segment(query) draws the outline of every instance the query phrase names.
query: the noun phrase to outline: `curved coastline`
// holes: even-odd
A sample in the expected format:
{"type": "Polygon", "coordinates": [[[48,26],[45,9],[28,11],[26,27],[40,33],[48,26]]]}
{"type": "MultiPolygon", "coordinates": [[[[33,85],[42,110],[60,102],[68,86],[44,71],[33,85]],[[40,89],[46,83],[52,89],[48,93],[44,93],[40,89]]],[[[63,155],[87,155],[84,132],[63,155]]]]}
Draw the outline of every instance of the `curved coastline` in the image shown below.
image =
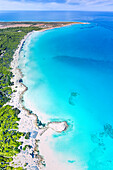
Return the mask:
{"type": "MultiPolygon", "coordinates": [[[[29,132],[32,134],[34,131],[38,133],[38,127],[36,121],[37,123],[37,119],[36,115],[32,114],[30,114],[30,111],[25,108],[22,103],[22,100],[24,92],[28,89],[22,82],[18,82],[22,79],[23,75],[21,71],[18,67],[18,61],[19,55],[23,45],[28,37],[33,33],[31,32],[30,32],[23,38],[18,46],[18,47],[13,56],[13,61],[11,62],[11,66],[12,70],[11,70],[14,76],[13,77],[11,81],[15,83],[14,84],[12,87],[13,92],[14,91],[11,97],[11,101],[6,104],[13,106],[14,108],[18,108],[20,110],[20,114],[18,115],[20,119],[18,129],[18,131],[23,132],[29,132]]],[[[37,158],[32,159],[31,154],[32,153],[34,153],[36,156],[37,154],[36,148],[37,142],[34,138],[31,140],[31,136],[30,139],[29,138],[28,143],[26,143],[26,140],[22,138],[19,140],[24,143],[23,144],[22,147],[25,147],[25,145],[29,145],[33,148],[28,150],[29,154],[25,153],[22,151],[15,157],[13,157],[14,162],[18,165],[19,163],[18,164],[19,160],[21,163],[21,167],[22,165],[23,169],[27,159],[27,163],[29,160],[30,162],[29,168],[32,168],[32,166],[37,166],[38,168],[38,163],[37,158]],[[34,152],[35,150],[35,154],[34,152]]],[[[41,157],[38,157],[38,160],[41,160],[41,157]]],[[[27,166],[26,167],[27,169],[27,166]]]]}
{"type": "MultiPolygon", "coordinates": [[[[24,158],[22,157],[27,157],[28,161],[28,163],[32,152],[33,155],[30,161],[30,163],[29,168],[26,166],[27,169],[34,167],[34,166],[39,168],[37,169],[42,169],[44,168],[46,164],[43,156],[40,155],[39,142],[40,140],[41,146],[42,148],[43,146],[43,141],[41,144],[42,137],[45,133],[46,131],[46,136],[53,136],[51,135],[55,133],[54,132],[60,133],[67,130],[69,126],[67,122],[65,121],[58,121],[48,122],[45,124],[44,124],[38,119],[38,115],[30,110],[27,109],[23,104],[23,97],[24,93],[28,90],[27,86],[24,85],[22,81],[23,76],[24,76],[20,68],[19,67],[18,58],[19,60],[20,53],[24,44],[29,36],[32,35],[33,32],[37,32],[38,31],[34,31],[30,32],[23,38],[18,46],[18,47],[13,56],[13,61],[11,62],[11,66],[13,75],[12,82],[14,82],[14,86],[13,84],[12,89],[14,91],[16,91],[12,94],[10,102],[6,103],[20,110],[19,119],[20,117],[19,125],[19,129],[17,129],[21,132],[29,132],[31,133],[29,143],[30,141],[29,145],[32,146],[32,149],[29,149],[27,154],[22,152],[15,157],[14,156],[14,161],[18,166],[18,161],[22,162],[21,166],[23,166],[24,168],[25,161],[21,160],[24,158]],[[33,135],[35,132],[35,138],[34,135],[33,135]]],[[[83,23],[79,22],[77,23],[68,23],[65,25],[53,27],[48,28],[39,30],[38,32],[42,32],[47,30],[52,29],[63,27],[76,24],[90,24],[88,23],[83,23]]],[[[22,147],[25,147],[26,143],[27,142],[23,139],[19,140],[24,143],[22,147]]]]}
{"type": "MultiPolygon", "coordinates": [[[[42,128],[40,128],[40,132],[42,132],[40,135],[39,130],[39,126],[37,130],[37,135],[35,139],[37,141],[37,145],[36,143],[34,143],[35,145],[34,150],[35,154],[37,152],[38,154],[39,156],[39,153],[37,151],[37,148],[39,144],[39,139],[40,139],[41,143],[41,147],[43,147],[43,142],[42,144],[43,140],[42,142],[43,138],[43,135],[44,136],[49,134],[50,136],[50,129],[46,128],[48,127],[42,128]],[[41,140],[40,138],[42,136],[41,140]]],[[[41,158],[37,157],[38,159],[38,164],[37,162],[38,165],[36,165],[40,168],[38,169],[42,169],[43,168],[42,164],[43,165],[46,163],[43,161],[43,157],[39,157],[41,158]],[[40,164],[39,165],[39,160],[40,160],[40,164]]],[[[30,110],[29,113],[26,114],[29,114],[29,119],[32,119],[33,119],[33,121],[31,120],[32,122],[30,123],[34,125],[35,124],[35,125],[36,127],[37,123],[36,124],[35,123],[36,121],[36,119],[34,119],[34,115],[32,118],[30,116],[30,110]]],[[[26,86],[22,85],[26,88],[23,89],[25,89],[23,93],[21,93],[21,98],[20,99],[22,104],[22,98],[24,93],[27,89],[26,86]]],[[[47,154],[49,153],[47,149],[46,151],[46,146],[44,149],[46,153],[47,151],[47,154]]],[[[49,156],[49,154],[48,156],[49,158],[47,159],[50,159],[51,162],[49,163],[53,162],[52,161],[49,156]]],[[[42,152],[42,156],[43,154],[45,158],[46,158],[44,154],[43,153],[45,152],[42,152]]],[[[70,159],[70,161],[74,161],[72,160],[70,159]]],[[[22,71],[20,70],[19,70],[20,72],[22,71]]],[[[21,85],[23,84],[21,83],[20,83],[21,85]]],[[[52,148],[50,145],[51,149],[52,149],[52,148]]],[[[53,130],[52,132],[54,133],[53,130]]],[[[47,170],[46,167],[45,169],[47,170]]],[[[37,111],[36,113],[38,113],[37,111]]],[[[23,108],[24,110],[24,107],[23,108]]],[[[26,112],[26,109],[25,110],[26,112]]],[[[47,163],[48,165],[48,162],[47,163]]]]}
{"type": "MultiPolygon", "coordinates": [[[[21,81],[24,75],[19,67],[18,59],[19,59],[20,52],[26,40],[34,31],[30,32],[23,38],[18,46],[18,47],[13,56],[13,61],[11,62],[11,66],[13,75],[12,82],[14,82],[14,86],[13,84],[12,89],[14,91],[11,97],[11,98],[10,102],[6,103],[20,110],[19,119],[20,117],[19,125],[19,129],[17,129],[21,132],[28,132],[32,133],[36,132],[36,134],[37,134],[35,138],[32,138],[33,135],[32,134],[30,138],[29,142],[30,141],[29,145],[33,146],[31,147],[33,148],[28,151],[29,153],[27,158],[27,155],[25,153],[21,153],[21,152],[15,157],[13,158],[15,163],[21,162],[21,166],[25,167],[24,166],[25,163],[24,158],[25,155],[28,160],[31,154],[31,151],[34,155],[34,158],[30,160],[31,162],[30,168],[32,168],[32,166],[38,167],[38,169],[43,169],[43,168],[46,164],[43,157],[40,155],[40,151],[38,149],[39,136],[41,136],[49,129],[51,129],[53,134],[55,130],[55,132],[60,133],[63,131],[67,130],[68,126],[68,123],[65,121],[61,122],[61,121],[52,122],[48,122],[47,125],[41,123],[41,121],[38,120],[38,116],[34,113],[26,108],[25,107],[23,104],[23,97],[24,93],[29,89],[22,83],[24,82],[21,81]],[[38,122],[40,122],[40,125],[41,126],[38,126],[38,122]]],[[[58,28],[60,27],[54,27],[52,28],[39,30],[42,32],[51,29],[58,28]]],[[[23,142],[23,148],[26,144],[26,141],[23,141],[23,139],[19,140],[23,142]]],[[[71,24],[67,24],[66,26],[71,25],[73,24],[71,22],[71,24]]]]}

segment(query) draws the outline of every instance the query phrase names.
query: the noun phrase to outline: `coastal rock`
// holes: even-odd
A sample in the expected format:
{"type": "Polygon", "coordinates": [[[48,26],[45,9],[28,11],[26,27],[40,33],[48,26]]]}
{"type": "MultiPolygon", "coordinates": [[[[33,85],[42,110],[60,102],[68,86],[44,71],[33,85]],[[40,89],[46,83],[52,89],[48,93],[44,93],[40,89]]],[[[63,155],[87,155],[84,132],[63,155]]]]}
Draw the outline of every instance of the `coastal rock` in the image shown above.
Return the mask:
{"type": "Polygon", "coordinates": [[[68,125],[66,121],[62,121],[64,122],[52,122],[48,123],[47,127],[48,125],[48,128],[50,128],[55,131],[61,133],[61,132],[66,130],[68,127],[68,125]]]}

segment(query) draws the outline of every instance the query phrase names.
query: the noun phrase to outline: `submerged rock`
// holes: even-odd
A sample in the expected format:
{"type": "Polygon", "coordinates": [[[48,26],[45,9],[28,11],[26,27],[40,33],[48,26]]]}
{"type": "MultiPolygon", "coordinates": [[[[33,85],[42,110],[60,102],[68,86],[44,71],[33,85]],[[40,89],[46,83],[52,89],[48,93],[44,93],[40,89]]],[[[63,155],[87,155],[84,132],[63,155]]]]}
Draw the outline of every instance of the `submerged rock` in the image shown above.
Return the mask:
{"type": "Polygon", "coordinates": [[[92,142],[95,143],[100,143],[100,139],[98,138],[96,134],[92,134],[91,137],[92,142]]]}
{"type": "Polygon", "coordinates": [[[79,93],[73,92],[72,92],[69,98],[69,104],[74,106],[76,102],[76,98],[78,94],[79,93]]]}
{"type": "Polygon", "coordinates": [[[104,128],[105,134],[109,135],[112,139],[113,137],[113,129],[111,125],[110,124],[106,124],[105,126],[104,124],[104,128]]]}
{"type": "Polygon", "coordinates": [[[75,163],[77,161],[73,160],[68,160],[69,163],[75,163]]]}

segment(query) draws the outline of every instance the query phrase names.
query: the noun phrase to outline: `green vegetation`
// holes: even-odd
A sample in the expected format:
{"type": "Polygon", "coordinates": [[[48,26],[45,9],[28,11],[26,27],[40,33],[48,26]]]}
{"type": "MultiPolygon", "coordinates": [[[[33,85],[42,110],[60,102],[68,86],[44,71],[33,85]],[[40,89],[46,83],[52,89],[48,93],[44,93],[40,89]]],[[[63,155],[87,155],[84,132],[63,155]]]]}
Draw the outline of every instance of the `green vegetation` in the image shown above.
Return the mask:
{"type": "Polygon", "coordinates": [[[27,132],[25,136],[25,139],[29,139],[30,137],[30,132],[27,132]]]}
{"type": "Polygon", "coordinates": [[[25,145],[23,148],[24,152],[26,149],[27,148],[31,149],[33,147],[29,145],[25,145]]]}
{"type": "Polygon", "coordinates": [[[29,164],[27,163],[25,163],[24,166],[25,167],[29,164]]]}
{"type": "Polygon", "coordinates": [[[24,133],[22,133],[18,132],[18,125],[17,121],[19,121],[18,115],[19,113],[19,111],[16,107],[15,110],[12,106],[6,105],[4,106],[10,99],[12,92],[11,86],[14,84],[11,81],[11,77],[12,79],[13,75],[11,71],[10,64],[13,59],[13,55],[18,45],[25,35],[29,32],[34,30],[38,30],[41,28],[31,27],[23,28],[25,27],[21,28],[13,28],[1,29],[0,32],[0,169],[10,170],[15,169],[21,170],[22,169],[21,167],[15,168],[12,167],[8,164],[12,161],[12,157],[20,152],[20,151],[18,148],[22,143],[18,141],[20,137],[24,135],[24,133]]]}
{"type": "Polygon", "coordinates": [[[13,58],[13,55],[18,45],[23,38],[27,33],[32,31],[35,30],[40,30],[40,28],[33,27],[21,28],[17,27],[19,28],[13,28],[1,29],[0,32],[0,107],[1,107],[10,100],[10,96],[12,92],[12,90],[10,86],[14,83],[11,83],[11,77],[13,76],[11,72],[10,64],[13,58]]]}
{"type": "Polygon", "coordinates": [[[13,156],[20,152],[20,151],[17,147],[23,143],[17,141],[24,134],[17,131],[18,127],[17,128],[18,124],[17,121],[19,121],[18,114],[18,109],[13,109],[12,106],[8,106],[8,105],[1,108],[0,109],[0,168],[4,168],[9,167],[9,162],[12,161],[12,156],[13,156]]]}

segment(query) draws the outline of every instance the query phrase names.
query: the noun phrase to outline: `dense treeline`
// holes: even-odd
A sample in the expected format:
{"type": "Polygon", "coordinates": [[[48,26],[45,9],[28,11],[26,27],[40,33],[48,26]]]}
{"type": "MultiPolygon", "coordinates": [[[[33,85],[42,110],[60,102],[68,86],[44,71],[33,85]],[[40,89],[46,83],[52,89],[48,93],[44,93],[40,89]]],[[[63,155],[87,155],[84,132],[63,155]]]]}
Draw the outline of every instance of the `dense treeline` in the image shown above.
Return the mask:
{"type": "Polygon", "coordinates": [[[0,169],[13,169],[13,168],[9,166],[9,162],[10,162],[13,160],[12,157],[21,151],[17,147],[23,143],[17,141],[20,137],[24,135],[24,133],[21,133],[17,131],[18,127],[17,128],[18,124],[17,121],[19,121],[18,115],[19,111],[18,109],[13,109],[12,106],[8,106],[8,105],[1,108],[0,109],[0,169]]]}
{"type": "Polygon", "coordinates": [[[13,106],[6,105],[4,106],[10,99],[12,92],[11,86],[13,85],[13,82],[11,82],[11,77],[13,76],[11,71],[10,64],[13,59],[13,55],[18,45],[23,37],[29,32],[33,30],[38,30],[41,28],[31,27],[24,28],[19,27],[21,28],[13,28],[1,29],[0,32],[0,169],[8,169],[8,170],[12,169],[16,169],[20,170],[22,169],[21,167],[17,168],[14,168],[10,166],[10,162],[12,161],[12,157],[21,151],[17,148],[23,143],[19,142],[18,143],[19,138],[25,134],[23,133],[18,132],[18,125],[17,121],[19,121],[18,114],[19,114],[19,110],[16,108],[11,107],[13,106]]]}
{"type": "Polygon", "coordinates": [[[23,28],[25,27],[21,28],[13,28],[1,29],[0,32],[0,107],[4,105],[9,99],[10,96],[12,92],[11,87],[8,87],[12,85],[11,81],[12,73],[10,71],[10,64],[13,58],[13,55],[19,43],[24,36],[29,32],[33,30],[38,30],[41,28],[31,27],[23,28]]]}

